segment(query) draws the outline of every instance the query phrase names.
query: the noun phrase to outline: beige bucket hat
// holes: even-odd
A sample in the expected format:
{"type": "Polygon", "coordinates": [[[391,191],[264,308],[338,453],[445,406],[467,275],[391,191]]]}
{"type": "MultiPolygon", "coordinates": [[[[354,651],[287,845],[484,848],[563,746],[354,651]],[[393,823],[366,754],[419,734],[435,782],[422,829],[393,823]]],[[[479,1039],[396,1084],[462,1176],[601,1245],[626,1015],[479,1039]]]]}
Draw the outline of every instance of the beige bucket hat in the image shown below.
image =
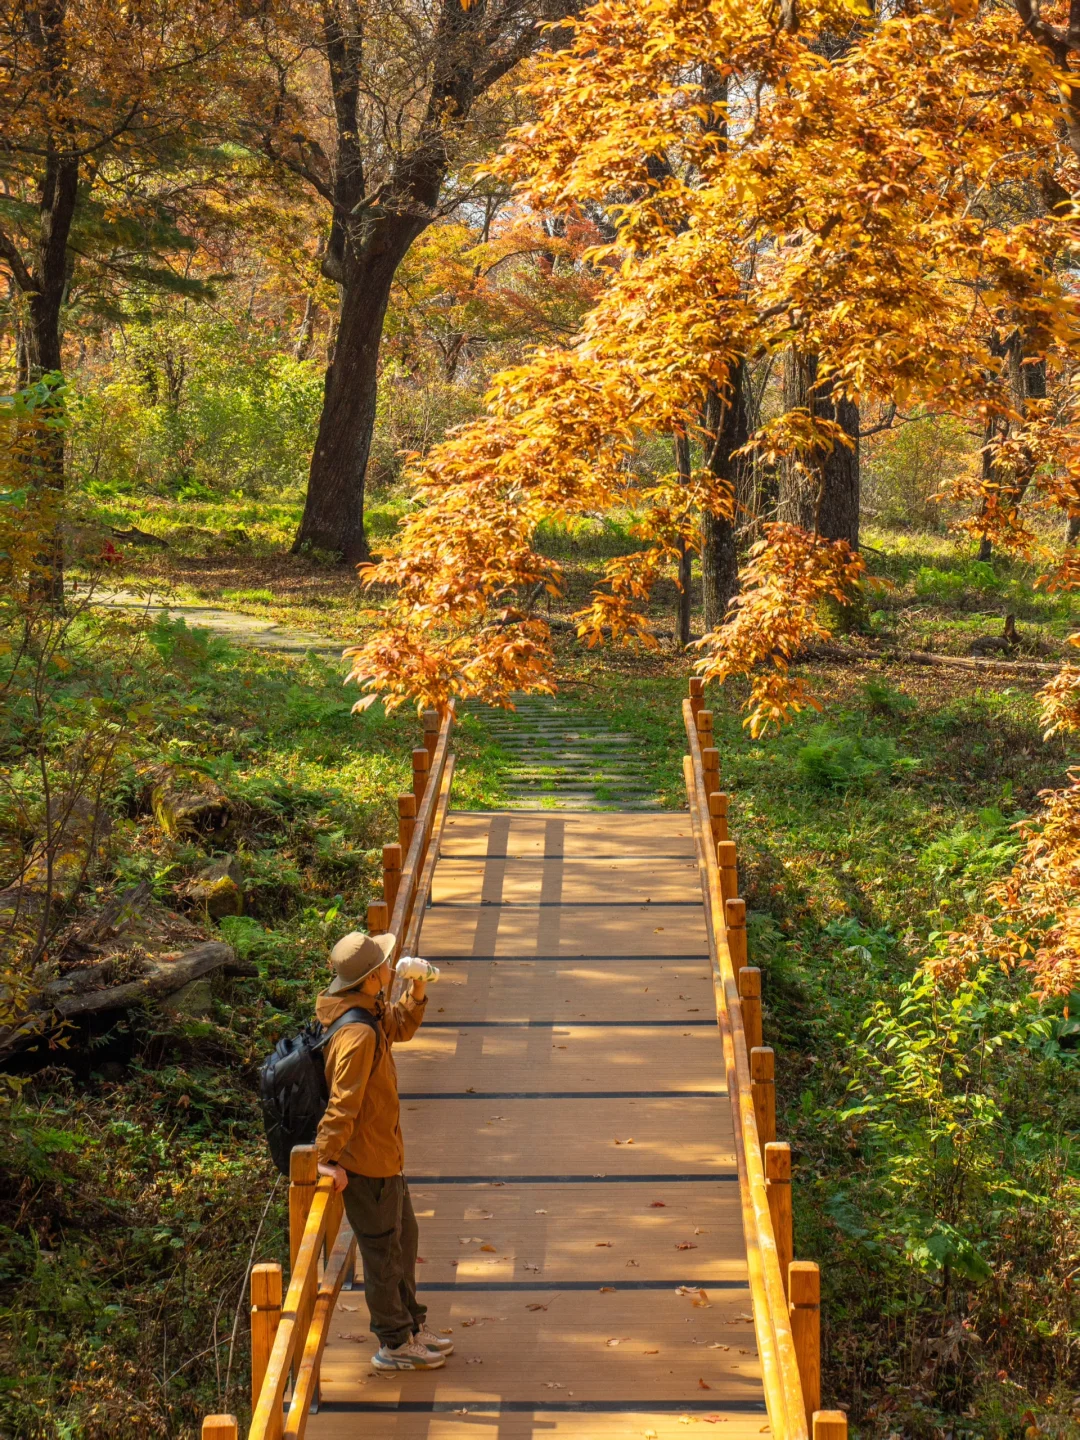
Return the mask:
{"type": "Polygon", "coordinates": [[[392,932],[373,936],[358,932],[352,932],[338,941],[331,951],[330,960],[336,976],[324,993],[331,995],[336,995],[350,990],[361,984],[374,969],[391,958],[398,939],[392,932]]]}

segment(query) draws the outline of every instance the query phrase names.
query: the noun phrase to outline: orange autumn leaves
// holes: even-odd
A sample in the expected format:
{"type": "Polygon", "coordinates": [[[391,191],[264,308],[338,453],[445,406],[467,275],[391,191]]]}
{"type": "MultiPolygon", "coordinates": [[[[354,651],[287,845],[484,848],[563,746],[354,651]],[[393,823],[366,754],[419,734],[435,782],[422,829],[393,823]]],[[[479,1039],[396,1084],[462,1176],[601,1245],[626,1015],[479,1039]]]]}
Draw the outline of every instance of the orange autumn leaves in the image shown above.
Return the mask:
{"type": "MultiPolygon", "coordinates": [[[[538,64],[532,86],[538,119],[520,130],[496,168],[516,184],[523,203],[574,218],[601,204],[614,222],[614,238],[587,256],[603,286],[570,346],[537,351],[528,362],[495,378],[486,415],[453,435],[414,473],[418,506],[389,555],[365,577],[391,590],[382,633],[353,651],[354,677],[390,702],[440,703],[457,694],[505,704],[513,690],[552,687],[550,636],[535,602],[561,585],[560,568],[532,544],[538,524],[633,508],[641,549],[616,560],[578,618],[582,639],[652,644],[645,606],[658,577],[673,574],[682,545],[699,546],[702,513],[739,518],[729,484],[702,463],[689,478],[640,472],[640,437],[687,429],[706,456],[712,439],[702,420],[707,396],[727,396],[734,365],[773,366],[791,346],[818,357],[818,374],[838,392],[862,401],[928,407],[966,419],[1013,412],[1006,378],[990,352],[990,334],[1018,326],[1057,376],[1067,368],[1076,340],[1076,305],[1061,264],[1068,224],[1057,212],[1026,213],[1009,198],[1038,174],[1048,193],[1079,178],[1061,135],[1054,69],[1007,9],[912,5],[882,22],[849,5],[801,5],[793,32],[771,4],[604,0],[575,21],[573,43],[538,64]]],[[[751,677],[750,723],[756,731],[810,702],[787,664],[805,639],[825,634],[817,600],[851,590],[860,562],[842,547],[791,527],[770,527],[748,557],[735,610],[703,646],[699,669],[717,680],[738,673],[751,677]]],[[[767,417],[744,448],[764,466],[794,465],[818,484],[826,453],[845,438],[800,407],[767,417]]],[[[1053,464],[1068,442],[1059,416],[1034,409],[1026,443],[1040,464],[1053,464]]]]}

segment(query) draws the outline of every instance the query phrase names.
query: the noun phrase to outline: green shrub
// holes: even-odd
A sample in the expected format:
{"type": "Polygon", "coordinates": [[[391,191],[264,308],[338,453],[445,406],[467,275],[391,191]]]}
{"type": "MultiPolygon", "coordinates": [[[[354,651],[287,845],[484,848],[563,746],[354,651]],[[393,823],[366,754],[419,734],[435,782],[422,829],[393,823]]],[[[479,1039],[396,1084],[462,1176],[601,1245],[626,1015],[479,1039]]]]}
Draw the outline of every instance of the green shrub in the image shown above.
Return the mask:
{"type": "Polygon", "coordinates": [[[996,805],[980,809],[974,826],[958,824],[946,835],[926,847],[920,858],[921,866],[934,874],[936,882],[959,875],[965,878],[988,878],[997,873],[1013,860],[1021,847],[1021,842],[1014,829],[1014,822],[1006,817],[996,805]]]}
{"type": "Polygon", "coordinates": [[[871,676],[864,684],[862,690],[867,708],[870,712],[894,718],[901,718],[911,713],[917,708],[915,700],[890,686],[886,681],[871,676]]]}
{"type": "Polygon", "coordinates": [[[914,768],[918,761],[899,755],[894,742],[888,738],[840,736],[832,733],[823,725],[812,730],[810,742],[798,751],[798,766],[805,779],[813,785],[829,789],[842,789],[871,783],[901,770],[914,768]]]}

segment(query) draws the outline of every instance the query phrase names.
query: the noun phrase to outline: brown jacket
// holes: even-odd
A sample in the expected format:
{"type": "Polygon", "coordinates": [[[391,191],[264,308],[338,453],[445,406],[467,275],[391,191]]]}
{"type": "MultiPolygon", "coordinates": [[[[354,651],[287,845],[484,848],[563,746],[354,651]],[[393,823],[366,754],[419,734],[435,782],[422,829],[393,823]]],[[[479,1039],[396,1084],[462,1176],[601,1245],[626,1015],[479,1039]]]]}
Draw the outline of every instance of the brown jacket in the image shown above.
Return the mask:
{"type": "MultiPolygon", "coordinates": [[[[384,1009],[381,1020],[383,1038],[376,1057],[376,1036],[366,1023],[347,1024],[337,1031],[325,1049],[325,1069],[330,1098],[315,1139],[319,1162],[339,1164],[352,1173],[379,1179],[402,1173],[404,1163],[396,1069],[391,1044],[410,1040],[420,1026],[426,1001],[418,1005],[411,997],[384,1009]]],[[[377,999],[354,992],[335,996],[319,995],[316,1004],[316,1018],[326,1027],[349,1009],[359,1008],[376,1011],[377,999]]]]}

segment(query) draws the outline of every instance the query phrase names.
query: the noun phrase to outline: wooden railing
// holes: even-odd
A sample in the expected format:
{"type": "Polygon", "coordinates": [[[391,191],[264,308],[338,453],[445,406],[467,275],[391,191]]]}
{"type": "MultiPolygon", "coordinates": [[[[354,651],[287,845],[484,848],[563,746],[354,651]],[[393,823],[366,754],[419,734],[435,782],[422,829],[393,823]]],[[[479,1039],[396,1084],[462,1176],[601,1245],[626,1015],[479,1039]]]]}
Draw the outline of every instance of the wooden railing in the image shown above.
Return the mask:
{"type": "Polygon", "coordinates": [[[776,1139],[773,1050],[762,1043],[761,971],[748,963],[745,903],[738,896],[736,848],[728,833],[729,796],[720,790],[719,753],[713,744],[712,713],[704,708],[702,680],[693,679],[683,709],[689,752],[684,761],[684,773],[702,880],[718,1022],[722,1036],[728,1092],[730,1097],[750,1288],[766,1403],[775,1440],[847,1440],[847,1420],[843,1412],[820,1410],[820,1272],[815,1262],[793,1260],[790,1145],[776,1139]]]}
{"type": "MultiPolygon", "coordinates": [[[[284,1297],[282,1267],[276,1263],[256,1264],[251,1271],[251,1374],[252,1418],[247,1440],[303,1440],[309,1414],[318,1401],[320,1364],[338,1294],[356,1262],[355,1238],[344,1220],[343,1203],[328,1177],[318,1176],[315,1146],[298,1146],[292,1151],[289,1192],[290,1281],[284,1297]]],[[[449,747],[455,714],[452,703],[442,715],[433,711],[423,714],[425,746],[412,752],[413,791],[398,797],[399,839],[383,850],[383,899],[368,906],[368,929],[373,935],[391,930],[397,938],[393,959],[416,948],[449,801],[455,761],[449,747]]],[[[238,1440],[239,1426],[234,1414],[216,1414],[203,1419],[202,1440],[238,1440]]]]}

